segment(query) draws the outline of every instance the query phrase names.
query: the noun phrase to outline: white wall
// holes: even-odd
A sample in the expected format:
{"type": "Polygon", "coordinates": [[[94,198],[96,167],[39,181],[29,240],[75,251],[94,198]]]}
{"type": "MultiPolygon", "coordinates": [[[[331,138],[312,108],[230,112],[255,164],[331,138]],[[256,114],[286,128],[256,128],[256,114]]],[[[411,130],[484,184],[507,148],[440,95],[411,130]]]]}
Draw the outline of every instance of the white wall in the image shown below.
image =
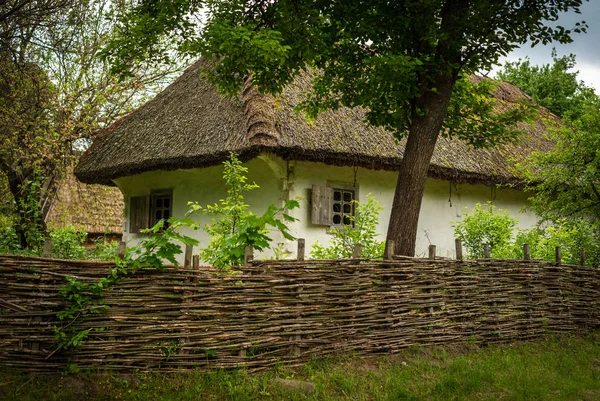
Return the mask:
{"type": "MultiPolygon", "coordinates": [[[[460,219],[466,207],[470,209],[478,202],[492,201],[496,207],[510,211],[510,215],[519,219],[519,227],[525,228],[535,225],[537,217],[530,211],[521,212],[527,201],[527,195],[521,191],[491,187],[480,185],[452,184],[452,193],[450,194],[450,182],[428,178],[426,184],[420,215],[416,251],[417,255],[426,255],[429,244],[436,244],[438,256],[454,257],[454,233],[450,223],[460,219]]],[[[310,188],[314,185],[326,185],[332,182],[337,182],[357,187],[359,201],[365,203],[370,192],[384,208],[380,215],[379,230],[381,234],[380,241],[385,239],[397,177],[396,172],[370,170],[362,168],[355,169],[346,167],[328,166],[322,163],[296,162],[294,166],[294,179],[290,197],[302,196],[310,201],[310,188]]],[[[307,250],[318,240],[322,245],[330,240],[325,227],[310,224],[310,204],[306,201],[301,203],[302,208],[297,215],[306,223],[295,227],[294,235],[306,238],[307,250]]]]}
{"type": "MultiPolygon", "coordinates": [[[[380,216],[379,231],[381,235],[380,240],[384,240],[398,173],[357,168],[331,166],[320,163],[291,161],[287,162],[271,155],[262,155],[246,164],[249,169],[249,182],[255,181],[261,188],[249,193],[246,199],[252,211],[260,215],[271,204],[281,205],[285,199],[301,198],[300,208],[290,213],[300,220],[290,225],[292,234],[297,237],[306,239],[307,254],[316,241],[325,244],[329,242],[327,227],[311,224],[310,207],[311,189],[313,185],[343,184],[357,187],[358,201],[365,202],[369,192],[385,207],[380,216]]],[[[478,202],[492,201],[496,207],[510,211],[510,215],[519,219],[519,227],[532,227],[537,221],[532,211],[520,212],[527,203],[527,195],[520,191],[509,189],[499,189],[482,185],[452,184],[444,180],[427,179],[420,216],[416,255],[425,255],[430,244],[436,244],[438,256],[454,257],[454,236],[451,222],[460,219],[466,207],[470,209],[478,202]]],[[[126,204],[129,196],[146,195],[153,189],[173,188],[174,217],[183,217],[187,209],[187,202],[193,200],[203,205],[215,203],[225,195],[225,187],[222,181],[222,166],[203,169],[149,172],[116,180],[117,184],[126,196],[126,204]]],[[[286,249],[294,255],[296,246],[277,234],[272,236],[276,243],[282,242],[286,249]]],[[[188,233],[199,239],[202,245],[207,243],[209,239],[203,231],[188,233]]],[[[126,223],[124,238],[136,240],[128,232],[126,223]]],[[[209,221],[208,217],[202,216],[200,221],[204,223],[209,221]]]]}
{"type": "MultiPolygon", "coordinates": [[[[128,242],[128,247],[133,245],[143,236],[129,233],[129,197],[136,196],[149,195],[151,190],[162,189],[173,189],[173,207],[172,212],[174,217],[183,218],[188,210],[188,201],[198,201],[200,205],[214,204],[225,197],[226,189],[222,179],[223,167],[218,166],[201,169],[147,172],[137,175],[120,178],[114,181],[125,196],[126,209],[123,239],[128,242]]],[[[279,202],[283,194],[280,188],[281,184],[280,180],[276,179],[274,172],[264,160],[254,159],[245,165],[249,168],[248,182],[254,182],[261,187],[247,193],[246,200],[250,206],[250,210],[257,214],[262,214],[270,204],[279,202]]],[[[200,246],[205,246],[209,241],[208,235],[202,230],[193,231],[186,228],[182,232],[200,240],[200,246]]],[[[200,215],[194,217],[204,225],[211,220],[212,216],[200,215]]],[[[274,241],[281,241],[280,235],[273,235],[274,241]]],[[[178,259],[182,262],[182,254],[178,259]]]]}

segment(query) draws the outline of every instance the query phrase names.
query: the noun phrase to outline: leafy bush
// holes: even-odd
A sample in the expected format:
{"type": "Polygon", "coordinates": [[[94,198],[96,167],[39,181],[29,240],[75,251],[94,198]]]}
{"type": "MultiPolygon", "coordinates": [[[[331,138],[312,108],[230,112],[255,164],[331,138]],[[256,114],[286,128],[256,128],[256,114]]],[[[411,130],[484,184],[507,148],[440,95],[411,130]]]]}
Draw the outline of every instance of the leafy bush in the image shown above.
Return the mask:
{"type": "Polygon", "coordinates": [[[287,214],[289,210],[299,207],[298,201],[294,200],[287,201],[281,209],[271,204],[262,216],[258,216],[248,210],[249,206],[244,200],[244,193],[259,188],[255,183],[249,184],[245,175],[248,169],[242,165],[235,153],[230,153],[230,159],[224,162],[224,171],[223,176],[227,189],[227,196],[216,204],[203,207],[196,202],[189,202],[190,213],[196,213],[201,211],[205,214],[216,216],[204,228],[211,238],[207,247],[201,250],[200,258],[218,268],[224,269],[244,264],[245,247],[250,246],[259,251],[270,249],[272,240],[268,235],[270,226],[280,230],[284,237],[289,240],[294,240],[285,222],[295,222],[295,218],[287,214]]]}
{"type": "Polygon", "coordinates": [[[555,253],[556,247],[561,246],[562,263],[575,264],[579,264],[580,252],[580,248],[584,249],[587,265],[596,266],[600,266],[600,239],[598,234],[588,222],[582,220],[575,222],[561,220],[554,224],[547,224],[541,227],[533,228],[529,230],[519,230],[516,237],[512,252],[514,257],[523,258],[523,244],[529,244],[531,257],[551,261],[555,261],[555,253]]]}
{"type": "Polygon", "coordinates": [[[592,266],[600,266],[600,236],[592,223],[585,220],[571,221],[563,220],[541,223],[537,227],[523,230],[519,229],[515,230],[517,220],[510,217],[509,212],[501,209],[496,210],[494,206],[488,203],[485,207],[478,203],[472,211],[465,214],[462,221],[452,223],[456,237],[462,240],[467,252],[467,256],[471,258],[483,258],[483,244],[490,244],[491,256],[495,258],[523,258],[523,244],[529,244],[531,258],[554,261],[556,247],[561,246],[562,259],[563,263],[574,264],[579,264],[580,249],[584,248],[586,259],[586,264],[592,266]]]}
{"type": "Polygon", "coordinates": [[[362,244],[362,257],[374,259],[382,258],[384,253],[385,243],[377,240],[378,235],[377,228],[379,220],[379,212],[383,209],[380,203],[376,201],[372,195],[368,194],[366,203],[362,204],[355,200],[356,208],[356,216],[350,217],[352,224],[339,227],[334,227],[328,230],[328,234],[333,235],[329,247],[321,245],[317,242],[313,245],[310,256],[316,259],[335,259],[348,258],[353,256],[355,245],[362,244]]]}
{"type": "Polygon", "coordinates": [[[13,226],[9,225],[0,226],[0,254],[17,254],[21,253],[21,249],[19,243],[18,237],[16,231],[13,226]]]}
{"type": "Polygon", "coordinates": [[[49,237],[52,241],[51,256],[55,258],[66,259],[73,259],[82,260],[87,258],[86,248],[84,247],[87,237],[87,233],[84,231],[76,229],[74,225],[70,224],[63,228],[59,228],[49,231],[49,237]]]}
{"type": "Polygon", "coordinates": [[[115,259],[117,255],[118,247],[118,242],[114,240],[110,241],[103,237],[92,240],[93,246],[88,252],[88,258],[96,260],[111,261],[115,259]]]}
{"type": "Polygon", "coordinates": [[[456,238],[462,240],[467,252],[468,258],[483,258],[483,244],[489,244],[491,249],[491,257],[498,258],[510,257],[513,235],[513,231],[518,221],[510,217],[508,211],[500,209],[496,210],[495,206],[489,202],[484,205],[477,203],[473,209],[465,213],[461,221],[451,223],[455,233],[456,238]]]}

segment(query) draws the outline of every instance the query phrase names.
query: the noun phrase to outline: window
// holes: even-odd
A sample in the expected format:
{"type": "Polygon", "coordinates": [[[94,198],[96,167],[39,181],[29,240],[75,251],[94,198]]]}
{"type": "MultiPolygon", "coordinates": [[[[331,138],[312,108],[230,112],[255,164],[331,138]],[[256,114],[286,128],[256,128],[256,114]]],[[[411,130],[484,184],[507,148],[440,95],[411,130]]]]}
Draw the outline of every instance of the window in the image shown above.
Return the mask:
{"type": "Polygon", "coordinates": [[[355,206],[354,202],[355,196],[355,191],[351,190],[339,189],[333,188],[332,215],[332,225],[348,225],[353,224],[351,217],[354,216],[354,212],[355,206]]]}
{"type": "Polygon", "coordinates": [[[166,220],[172,216],[172,190],[160,190],[152,192],[150,196],[134,196],[130,197],[129,228],[129,233],[140,233],[140,230],[154,226],[159,220],[164,219],[166,220]]]}
{"type": "Polygon", "coordinates": [[[171,217],[172,213],[172,191],[158,191],[151,194],[152,206],[151,219],[150,226],[154,226],[159,221],[162,219],[167,220],[171,217]]]}
{"type": "Polygon", "coordinates": [[[312,224],[335,226],[348,225],[352,224],[351,218],[355,213],[355,208],[356,190],[354,187],[339,185],[333,186],[313,186],[312,193],[312,224]]]}

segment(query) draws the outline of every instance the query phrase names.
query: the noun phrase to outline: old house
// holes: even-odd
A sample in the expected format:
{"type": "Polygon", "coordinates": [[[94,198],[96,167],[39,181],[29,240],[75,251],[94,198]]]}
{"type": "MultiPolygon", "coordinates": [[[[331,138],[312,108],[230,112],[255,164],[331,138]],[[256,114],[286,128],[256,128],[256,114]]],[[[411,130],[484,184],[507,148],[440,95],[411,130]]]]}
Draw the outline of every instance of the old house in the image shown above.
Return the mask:
{"type": "MultiPolygon", "coordinates": [[[[136,240],[140,229],[172,215],[182,217],[188,208],[186,202],[214,203],[225,195],[221,164],[231,151],[238,153],[249,169],[249,178],[261,187],[250,193],[246,199],[256,213],[262,213],[269,204],[280,204],[287,199],[301,197],[301,207],[292,213],[300,220],[291,225],[293,235],[306,238],[308,250],[315,241],[328,243],[327,227],[343,223],[354,210],[350,202],[355,199],[363,202],[370,192],[385,207],[380,216],[379,232],[385,236],[397,175],[397,169],[404,145],[383,129],[371,127],[363,123],[364,111],[360,109],[344,109],[324,113],[310,122],[293,110],[309,87],[308,78],[300,77],[278,97],[262,95],[249,84],[236,100],[219,95],[211,84],[199,78],[198,67],[202,60],[186,70],[183,75],[156,97],[116,124],[87,151],[76,169],[76,176],[83,182],[117,186],[125,196],[125,240],[136,240]],[[317,207],[312,198],[318,195],[322,200],[317,207]]],[[[473,149],[460,141],[440,138],[430,168],[421,210],[417,254],[423,254],[430,243],[438,245],[438,254],[451,256],[454,242],[450,222],[459,219],[465,207],[473,207],[476,202],[493,201],[497,207],[509,210],[520,219],[521,226],[531,226],[537,221],[532,212],[520,210],[527,205],[527,196],[519,187],[520,183],[513,170],[513,164],[533,151],[549,149],[551,143],[544,137],[547,121],[557,119],[543,109],[534,124],[522,126],[526,133],[517,143],[493,149],[473,149]]],[[[500,84],[495,96],[504,102],[511,102],[525,95],[510,84],[500,84]]],[[[201,244],[209,241],[204,232],[194,232],[201,244]]],[[[295,247],[276,237],[292,253],[295,247]]]]}

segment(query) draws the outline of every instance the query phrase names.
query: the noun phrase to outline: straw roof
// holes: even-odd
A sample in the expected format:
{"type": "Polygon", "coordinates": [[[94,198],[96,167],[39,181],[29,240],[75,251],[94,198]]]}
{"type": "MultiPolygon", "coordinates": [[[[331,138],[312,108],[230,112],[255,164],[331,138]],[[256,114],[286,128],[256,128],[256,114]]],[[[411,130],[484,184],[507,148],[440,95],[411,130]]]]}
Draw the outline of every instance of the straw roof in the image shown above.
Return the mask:
{"type": "MultiPolygon", "coordinates": [[[[287,160],[305,160],[345,166],[360,166],[374,169],[397,170],[404,148],[404,141],[399,142],[385,129],[370,126],[364,122],[365,110],[360,108],[347,108],[323,113],[312,123],[293,111],[310,87],[309,76],[300,76],[278,96],[262,95],[252,85],[246,85],[239,98],[230,98],[219,95],[213,85],[200,78],[198,68],[206,61],[200,60],[188,69],[162,93],[113,125],[93,145],[82,158],[76,170],[76,177],[87,183],[111,184],[113,179],[149,171],[197,168],[221,163],[231,150],[239,153],[242,160],[248,160],[265,151],[275,154],[287,160]]],[[[464,142],[454,139],[440,138],[430,166],[429,176],[460,182],[495,184],[520,184],[510,166],[535,150],[549,150],[552,144],[545,136],[548,120],[559,121],[556,117],[543,108],[532,125],[522,124],[522,130],[527,133],[516,143],[491,149],[473,149],[464,142]]],[[[505,102],[513,102],[527,95],[511,84],[501,83],[494,96],[505,102]]]]}
{"type": "Polygon", "coordinates": [[[123,230],[124,210],[124,203],[123,196],[117,188],[98,185],[82,184],[74,177],[72,168],[68,168],[66,174],[60,181],[57,192],[50,207],[46,220],[48,228],[62,228],[72,223],[76,228],[81,229],[90,234],[122,234],[123,230]]]}

